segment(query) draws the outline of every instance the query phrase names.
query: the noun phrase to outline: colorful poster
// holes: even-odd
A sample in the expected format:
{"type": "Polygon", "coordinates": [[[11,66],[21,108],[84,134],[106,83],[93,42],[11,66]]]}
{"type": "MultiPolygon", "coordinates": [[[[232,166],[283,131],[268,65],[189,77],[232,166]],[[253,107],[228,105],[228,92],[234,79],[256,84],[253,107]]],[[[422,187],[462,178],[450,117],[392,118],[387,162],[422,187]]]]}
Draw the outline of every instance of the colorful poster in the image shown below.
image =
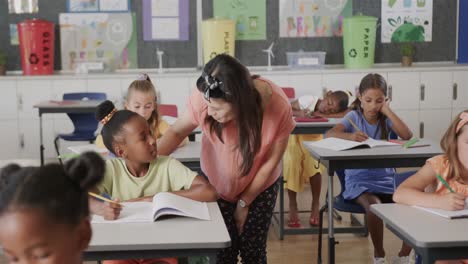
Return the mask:
{"type": "Polygon", "coordinates": [[[189,18],[189,0],[143,0],[143,36],[145,41],[158,40],[188,40],[189,36],[188,32],[189,26],[188,22],[189,18]]]}
{"type": "Polygon", "coordinates": [[[67,3],[68,12],[126,12],[130,11],[130,0],[68,0],[67,3]]]}
{"type": "Polygon", "coordinates": [[[342,28],[343,18],[346,17],[352,16],[352,0],[280,0],[279,13],[279,19],[280,37],[288,37],[292,38],[303,37],[321,37],[342,36],[342,28]]]}
{"type": "Polygon", "coordinates": [[[60,31],[62,70],[74,70],[79,66],[85,64],[89,67],[95,67],[96,70],[105,70],[137,68],[137,60],[136,27],[135,15],[131,13],[63,13],[59,15],[60,31]]]}
{"type": "Polygon", "coordinates": [[[381,43],[399,42],[428,42],[432,41],[432,28],[433,0],[382,0],[382,10],[381,10],[382,26],[381,43]]]}
{"type": "Polygon", "coordinates": [[[262,40],[266,39],[266,0],[214,0],[213,3],[214,17],[231,19],[236,21],[236,40],[262,40]]]}

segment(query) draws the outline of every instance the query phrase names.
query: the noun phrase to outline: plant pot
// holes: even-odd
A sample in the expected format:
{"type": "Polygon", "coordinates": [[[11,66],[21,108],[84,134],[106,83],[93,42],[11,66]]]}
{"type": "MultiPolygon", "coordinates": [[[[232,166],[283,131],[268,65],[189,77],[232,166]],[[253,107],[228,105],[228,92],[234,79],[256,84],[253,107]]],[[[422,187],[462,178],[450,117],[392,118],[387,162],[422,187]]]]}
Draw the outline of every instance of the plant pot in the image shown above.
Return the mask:
{"type": "Polygon", "coordinates": [[[0,65],[0,75],[6,75],[6,66],[4,65],[0,65]]]}
{"type": "Polygon", "coordinates": [[[409,67],[412,65],[413,59],[411,56],[402,56],[401,61],[402,66],[409,67]]]}

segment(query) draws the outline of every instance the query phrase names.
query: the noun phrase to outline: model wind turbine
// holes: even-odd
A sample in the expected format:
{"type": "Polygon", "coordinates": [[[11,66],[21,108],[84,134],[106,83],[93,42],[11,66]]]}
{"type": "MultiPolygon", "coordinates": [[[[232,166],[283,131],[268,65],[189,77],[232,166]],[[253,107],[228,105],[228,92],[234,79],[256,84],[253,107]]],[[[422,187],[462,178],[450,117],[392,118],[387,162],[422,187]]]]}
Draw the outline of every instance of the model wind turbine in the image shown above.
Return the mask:
{"type": "Polygon", "coordinates": [[[272,51],[273,45],[274,47],[274,42],[272,42],[268,48],[269,49],[265,49],[261,51],[268,53],[267,54],[268,56],[268,63],[267,70],[270,71],[272,70],[271,61],[272,58],[274,58],[274,55],[272,51]]]}
{"type": "Polygon", "coordinates": [[[158,49],[160,48],[157,48],[158,63],[159,65],[158,69],[158,73],[163,73],[162,62],[162,55],[165,53],[162,51],[158,49]]]}

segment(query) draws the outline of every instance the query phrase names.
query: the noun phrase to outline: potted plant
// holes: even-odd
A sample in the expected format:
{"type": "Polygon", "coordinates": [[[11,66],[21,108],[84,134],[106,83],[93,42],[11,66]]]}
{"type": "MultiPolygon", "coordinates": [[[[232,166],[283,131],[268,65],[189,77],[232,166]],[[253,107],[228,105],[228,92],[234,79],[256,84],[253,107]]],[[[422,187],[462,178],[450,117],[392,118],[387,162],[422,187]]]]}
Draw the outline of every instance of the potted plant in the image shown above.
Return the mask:
{"type": "Polygon", "coordinates": [[[404,43],[401,47],[401,56],[402,54],[401,62],[402,66],[407,66],[407,67],[411,66],[413,61],[413,57],[415,50],[414,46],[410,43],[404,43]]]}
{"type": "Polygon", "coordinates": [[[6,54],[2,51],[0,50],[0,75],[5,75],[6,73],[6,59],[7,61],[6,54]]]}

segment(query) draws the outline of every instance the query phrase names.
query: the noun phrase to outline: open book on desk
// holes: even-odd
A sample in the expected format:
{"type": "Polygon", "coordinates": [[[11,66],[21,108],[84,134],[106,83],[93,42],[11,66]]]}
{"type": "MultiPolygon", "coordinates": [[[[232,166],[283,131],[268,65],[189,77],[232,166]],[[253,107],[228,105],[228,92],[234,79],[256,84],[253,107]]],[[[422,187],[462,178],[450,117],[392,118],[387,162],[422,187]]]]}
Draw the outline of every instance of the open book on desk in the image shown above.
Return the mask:
{"type": "Polygon", "coordinates": [[[434,208],[430,208],[418,206],[413,206],[415,207],[422,210],[447,218],[452,219],[464,218],[468,218],[468,198],[466,198],[465,201],[465,206],[463,210],[461,210],[451,211],[442,209],[434,208]]]}
{"type": "Polygon", "coordinates": [[[351,149],[360,148],[371,148],[389,146],[399,146],[399,144],[394,143],[386,141],[371,139],[373,138],[368,138],[366,141],[360,142],[331,137],[317,141],[304,142],[307,146],[314,147],[329,149],[337,151],[347,150],[351,149]]]}
{"type": "Polygon", "coordinates": [[[125,202],[121,203],[123,206],[122,210],[118,219],[114,220],[105,220],[102,216],[96,215],[92,215],[92,223],[125,223],[152,222],[163,216],[179,216],[190,217],[203,220],[210,220],[210,217],[207,204],[206,202],[200,202],[171,193],[167,192],[162,192],[155,195],[152,202],[125,202]]]}

